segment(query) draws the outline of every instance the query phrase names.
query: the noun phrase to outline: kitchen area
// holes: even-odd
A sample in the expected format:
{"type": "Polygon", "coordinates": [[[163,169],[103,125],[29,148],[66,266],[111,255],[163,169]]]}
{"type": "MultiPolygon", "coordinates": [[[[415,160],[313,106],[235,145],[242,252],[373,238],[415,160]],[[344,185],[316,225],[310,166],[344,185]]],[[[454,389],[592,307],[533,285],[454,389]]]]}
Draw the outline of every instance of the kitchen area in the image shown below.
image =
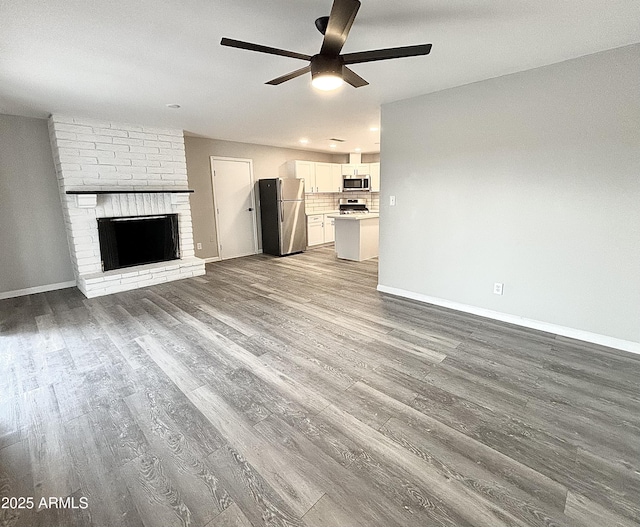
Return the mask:
{"type": "Polygon", "coordinates": [[[378,226],[379,210],[380,162],[362,163],[360,154],[350,154],[349,163],[344,164],[303,161],[290,161],[287,168],[289,176],[305,180],[305,205],[308,248],[335,243],[336,256],[341,259],[360,261],[376,257],[378,253],[378,226]]]}

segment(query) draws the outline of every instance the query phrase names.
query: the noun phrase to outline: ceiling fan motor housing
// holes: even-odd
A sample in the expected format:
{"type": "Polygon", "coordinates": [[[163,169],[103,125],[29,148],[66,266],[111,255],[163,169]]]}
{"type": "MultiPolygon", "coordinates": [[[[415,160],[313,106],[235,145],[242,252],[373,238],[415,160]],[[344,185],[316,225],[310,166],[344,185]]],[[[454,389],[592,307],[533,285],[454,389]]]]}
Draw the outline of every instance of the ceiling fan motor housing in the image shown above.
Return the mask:
{"type": "Polygon", "coordinates": [[[318,54],[312,57],[310,63],[312,78],[322,75],[332,75],[342,77],[343,67],[344,64],[341,56],[335,56],[335,57],[318,54]]]}

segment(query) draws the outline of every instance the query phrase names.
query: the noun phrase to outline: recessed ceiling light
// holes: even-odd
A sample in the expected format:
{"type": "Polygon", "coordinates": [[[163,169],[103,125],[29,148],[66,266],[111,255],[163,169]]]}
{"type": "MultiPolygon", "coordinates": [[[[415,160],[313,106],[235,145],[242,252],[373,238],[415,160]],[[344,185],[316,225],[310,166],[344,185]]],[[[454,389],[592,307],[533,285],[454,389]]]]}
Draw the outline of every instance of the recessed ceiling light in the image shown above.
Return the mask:
{"type": "Polygon", "coordinates": [[[302,144],[306,144],[309,143],[309,140],[305,138],[303,138],[298,141],[302,144]]]}
{"type": "Polygon", "coordinates": [[[355,148],[355,150],[354,148],[355,152],[360,152],[361,150],[361,148],[355,148]]]}
{"type": "Polygon", "coordinates": [[[179,109],[181,106],[178,104],[172,103],[170,104],[166,104],[167,109],[168,108],[175,109],[179,109]]]}
{"type": "Polygon", "coordinates": [[[370,131],[373,132],[375,132],[379,130],[379,128],[377,127],[370,127],[370,131]]]}
{"type": "Polygon", "coordinates": [[[337,145],[334,144],[330,144],[329,147],[332,148],[336,148],[337,145]]]}

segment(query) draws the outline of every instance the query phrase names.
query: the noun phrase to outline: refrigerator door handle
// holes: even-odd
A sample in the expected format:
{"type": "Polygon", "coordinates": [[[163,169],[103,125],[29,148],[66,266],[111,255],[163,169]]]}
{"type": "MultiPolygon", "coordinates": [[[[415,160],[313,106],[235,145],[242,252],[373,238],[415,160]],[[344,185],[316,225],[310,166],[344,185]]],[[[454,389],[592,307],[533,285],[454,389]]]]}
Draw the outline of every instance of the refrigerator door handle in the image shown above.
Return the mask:
{"type": "Polygon", "coordinates": [[[280,207],[281,223],[284,223],[284,207],[282,206],[282,202],[279,203],[280,207]]]}

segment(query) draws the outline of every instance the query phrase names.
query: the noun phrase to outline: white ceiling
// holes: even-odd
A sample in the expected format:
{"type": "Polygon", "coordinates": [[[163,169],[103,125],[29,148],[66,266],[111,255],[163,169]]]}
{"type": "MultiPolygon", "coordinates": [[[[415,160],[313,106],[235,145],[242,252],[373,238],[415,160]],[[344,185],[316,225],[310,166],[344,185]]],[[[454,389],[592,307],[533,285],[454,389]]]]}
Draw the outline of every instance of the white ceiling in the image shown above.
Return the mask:
{"type": "Polygon", "coordinates": [[[313,55],[319,51],[323,36],[315,29],[314,20],[330,12],[332,0],[111,0],[107,2],[81,0],[0,0],[0,113],[42,117],[52,113],[181,128],[187,133],[228,140],[336,152],[379,151],[379,132],[370,132],[370,127],[379,125],[380,104],[544,65],[640,41],[640,1],[634,0],[363,0],[343,53],[432,42],[431,55],[355,65],[351,68],[371,83],[357,90],[347,85],[334,93],[320,93],[311,87],[309,74],[275,87],[263,82],[308,64],[302,61],[219,46],[222,36],[313,55]],[[329,149],[329,139],[335,137],[346,139],[335,149],[329,149]],[[180,103],[181,109],[167,109],[167,103],[180,103]],[[298,141],[303,137],[310,141],[304,148],[298,141]]]}

